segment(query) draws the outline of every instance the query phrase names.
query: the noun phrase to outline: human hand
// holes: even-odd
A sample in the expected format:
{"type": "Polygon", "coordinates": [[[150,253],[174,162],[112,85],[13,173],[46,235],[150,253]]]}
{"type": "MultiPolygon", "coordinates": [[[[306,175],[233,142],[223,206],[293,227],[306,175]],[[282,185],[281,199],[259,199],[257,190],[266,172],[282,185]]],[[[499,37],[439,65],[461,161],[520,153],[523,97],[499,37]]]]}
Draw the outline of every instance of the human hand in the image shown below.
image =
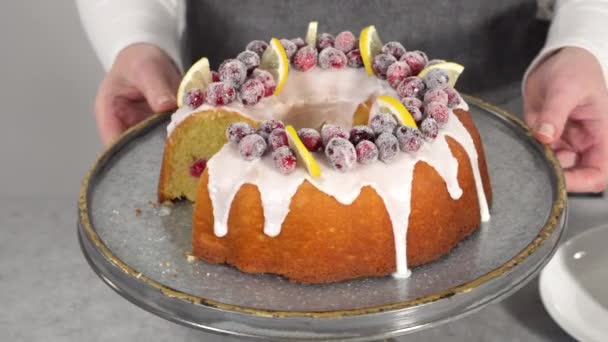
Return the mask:
{"type": "Polygon", "coordinates": [[[564,170],[567,190],[573,192],[598,192],[608,188],[608,93],[601,66],[593,55],[585,49],[573,47],[567,47],[547,58],[531,72],[524,86],[524,104],[525,120],[533,129],[538,140],[551,146],[554,150],[564,170]]]}
{"type": "Polygon", "coordinates": [[[150,44],[139,43],[131,45],[120,52],[111,68],[100,85],[95,102],[95,112],[98,129],[104,143],[108,144],[114,140],[125,130],[146,118],[154,113],[172,110],[176,107],[176,100],[175,96],[181,77],[177,68],[169,56],[162,49],[150,44]]]}

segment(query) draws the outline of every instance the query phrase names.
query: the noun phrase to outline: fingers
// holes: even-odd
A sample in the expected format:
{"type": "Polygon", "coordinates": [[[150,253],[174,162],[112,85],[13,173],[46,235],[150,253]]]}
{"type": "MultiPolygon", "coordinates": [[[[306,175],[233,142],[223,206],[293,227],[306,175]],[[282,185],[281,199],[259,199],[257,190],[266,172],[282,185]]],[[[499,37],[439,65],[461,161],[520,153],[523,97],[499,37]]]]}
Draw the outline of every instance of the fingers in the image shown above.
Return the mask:
{"type": "Polygon", "coordinates": [[[600,192],[606,189],[608,185],[608,176],[605,170],[591,167],[583,167],[564,171],[564,175],[566,179],[566,187],[569,192],[600,192]]]}
{"type": "Polygon", "coordinates": [[[135,87],[140,89],[147,101],[150,108],[155,112],[163,112],[175,109],[176,105],[176,93],[179,81],[179,75],[176,69],[169,61],[154,59],[142,63],[137,69],[134,74],[133,81],[135,87]]]}
{"type": "Polygon", "coordinates": [[[119,118],[118,116],[114,115],[115,112],[112,105],[114,94],[112,90],[114,80],[109,77],[105,78],[100,87],[95,103],[95,115],[98,128],[101,137],[104,144],[107,145],[116,139],[127,127],[119,118]]]}
{"type": "Polygon", "coordinates": [[[562,134],[568,118],[575,108],[581,104],[582,97],[581,91],[565,84],[557,84],[548,88],[546,92],[542,109],[537,113],[533,128],[535,133],[535,137],[540,141],[547,144],[551,144],[558,140],[562,134]]]}
{"type": "Polygon", "coordinates": [[[562,168],[567,169],[574,167],[576,164],[577,159],[577,155],[575,152],[566,150],[561,150],[556,152],[556,156],[562,167],[562,168]]]}

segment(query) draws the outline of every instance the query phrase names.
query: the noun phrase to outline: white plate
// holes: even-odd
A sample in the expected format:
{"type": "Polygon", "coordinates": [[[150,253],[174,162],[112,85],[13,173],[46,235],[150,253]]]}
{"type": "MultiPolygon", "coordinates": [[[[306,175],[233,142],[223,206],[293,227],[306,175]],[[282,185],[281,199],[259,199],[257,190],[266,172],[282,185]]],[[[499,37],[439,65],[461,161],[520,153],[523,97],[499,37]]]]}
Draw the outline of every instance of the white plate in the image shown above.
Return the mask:
{"type": "Polygon", "coordinates": [[[542,272],[540,278],[540,294],[545,307],[553,318],[564,330],[577,339],[583,342],[608,341],[608,225],[598,227],[583,233],[571,239],[562,245],[542,272]]]}

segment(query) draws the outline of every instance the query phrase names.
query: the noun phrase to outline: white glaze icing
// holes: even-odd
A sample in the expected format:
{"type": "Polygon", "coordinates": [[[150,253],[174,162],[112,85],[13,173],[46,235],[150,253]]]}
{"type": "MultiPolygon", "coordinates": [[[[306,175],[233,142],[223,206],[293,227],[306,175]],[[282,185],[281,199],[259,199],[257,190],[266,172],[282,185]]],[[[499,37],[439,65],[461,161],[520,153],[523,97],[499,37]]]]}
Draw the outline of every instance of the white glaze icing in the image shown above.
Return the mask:
{"type": "MultiPolygon", "coordinates": [[[[426,142],[415,155],[401,153],[392,164],[376,163],[369,165],[357,165],[354,170],[346,174],[333,170],[321,153],[313,153],[321,168],[321,177],[311,178],[302,164],[289,176],[280,175],[274,168],[268,156],[250,162],[242,160],[235,145],[227,144],[209,160],[207,166],[209,175],[208,188],[214,215],[214,232],[218,238],[228,233],[228,217],[234,197],[243,184],[256,185],[260,193],[265,222],[263,230],[269,236],[274,237],[280,234],[282,224],[289,212],[291,200],[300,185],[305,180],[345,205],[351,204],[357,197],[364,186],[371,186],[383,200],[392,224],[396,256],[396,277],[404,278],[409,276],[406,257],[406,240],[411,204],[411,195],[414,168],[421,160],[435,169],[445,182],[447,190],[453,199],[459,199],[462,195],[462,190],[458,182],[458,162],[449,149],[446,137],[451,137],[460,143],[470,158],[483,222],[489,221],[489,211],[478,166],[478,158],[472,137],[450,109],[450,119],[433,142],[426,142]]],[[[369,76],[361,69],[344,69],[337,71],[326,71],[316,70],[305,72],[292,71],[281,95],[263,99],[258,105],[245,108],[238,102],[228,105],[229,109],[256,120],[276,118],[299,127],[316,127],[324,121],[334,122],[345,127],[352,126],[352,115],[357,105],[372,96],[388,94],[395,96],[394,90],[384,81],[369,76]]],[[[178,124],[195,111],[181,108],[172,117],[172,121],[168,128],[169,135],[178,124]]],[[[469,110],[463,98],[458,108],[469,110]]],[[[203,104],[197,111],[214,108],[203,104]]]]}

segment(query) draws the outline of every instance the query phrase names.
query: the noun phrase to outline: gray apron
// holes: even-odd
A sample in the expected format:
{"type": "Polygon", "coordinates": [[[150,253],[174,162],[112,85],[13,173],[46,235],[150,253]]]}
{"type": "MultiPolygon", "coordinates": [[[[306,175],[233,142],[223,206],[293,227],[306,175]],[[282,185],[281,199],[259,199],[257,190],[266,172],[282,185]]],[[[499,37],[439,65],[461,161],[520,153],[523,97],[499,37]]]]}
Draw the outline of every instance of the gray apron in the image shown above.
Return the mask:
{"type": "Polygon", "coordinates": [[[343,30],[350,30],[357,35],[363,27],[372,24],[376,26],[383,41],[397,40],[403,44],[407,50],[423,50],[431,57],[455,61],[465,65],[466,70],[459,80],[458,88],[462,91],[475,94],[482,91],[520,82],[527,65],[542,46],[547,30],[546,23],[535,20],[536,0],[361,0],[291,0],[190,0],[186,10],[186,28],[182,44],[185,67],[202,56],[207,56],[215,69],[225,58],[234,58],[251,40],[260,39],[268,41],[270,37],[286,38],[303,37],[309,21],[315,20],[319,22],[319,33],[324,32],[335,34],[343,30]]]}

